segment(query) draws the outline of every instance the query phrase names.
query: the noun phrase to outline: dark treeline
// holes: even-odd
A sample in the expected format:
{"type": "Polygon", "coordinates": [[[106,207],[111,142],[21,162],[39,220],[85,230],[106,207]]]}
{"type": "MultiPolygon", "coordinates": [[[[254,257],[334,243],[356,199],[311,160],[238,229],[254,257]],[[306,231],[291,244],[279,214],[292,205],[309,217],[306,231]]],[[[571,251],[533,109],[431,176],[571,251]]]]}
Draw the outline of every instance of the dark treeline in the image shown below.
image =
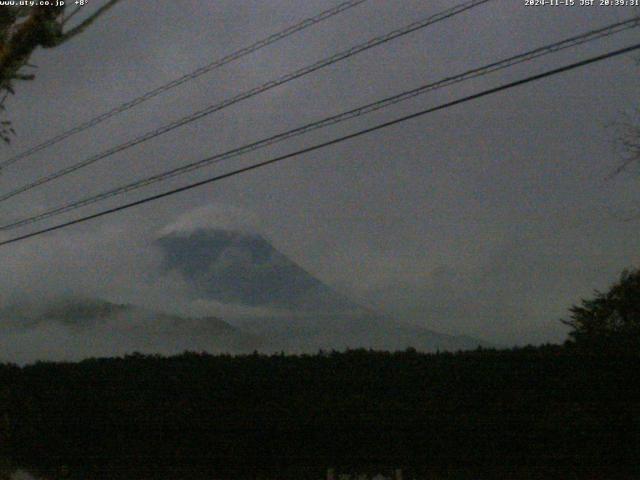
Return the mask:
{"type": "Polygon", "coordinates": [[[1,437],[5,454],[24,464],[47,466],[65,465],[81,467],[209,465],[221,472],[280,472],[307,470],[314,479],[328,466],[355,470],[374,465],[402,466],[408,471],[469,465],[481,468],[517,466],[544,467],[634,466],[640,464],[640,356],[585,355],[557,346],[510,350],[481,350],[463,353],[420,354],[412,350],[390,353],[359,350],[298,356],[278,355],[216,356],[192,353],[171,357],[133,355],[122,358],[86,360],[78,363],[39,363],[24,367],[0,366],[1,437]]]}

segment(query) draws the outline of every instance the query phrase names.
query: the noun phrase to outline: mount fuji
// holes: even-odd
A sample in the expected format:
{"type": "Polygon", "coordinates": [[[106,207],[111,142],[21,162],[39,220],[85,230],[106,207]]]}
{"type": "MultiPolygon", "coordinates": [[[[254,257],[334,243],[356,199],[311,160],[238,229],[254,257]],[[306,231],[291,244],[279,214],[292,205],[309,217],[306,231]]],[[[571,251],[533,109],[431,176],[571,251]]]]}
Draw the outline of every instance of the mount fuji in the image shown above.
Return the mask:
{"type": "Polygon", "coordinates": [[[178,274],[188,285],[196,298],[239,307],[257,307],[266,313],[224,319],[243,331],[261,338],[264,350],[295,352],[316,352],[320,349],[368,348],[394,350],[412,347],[423,351],[471,349],[486,343],[469,337],[445,335],[425,328],[404,323],[359,305],[320,280],[276,248],[260,233],[246,229],[211,227],[200,225],[192,228],[170,230],[158,238],[155,243],[162,253],[164,274],[178,274]]]}

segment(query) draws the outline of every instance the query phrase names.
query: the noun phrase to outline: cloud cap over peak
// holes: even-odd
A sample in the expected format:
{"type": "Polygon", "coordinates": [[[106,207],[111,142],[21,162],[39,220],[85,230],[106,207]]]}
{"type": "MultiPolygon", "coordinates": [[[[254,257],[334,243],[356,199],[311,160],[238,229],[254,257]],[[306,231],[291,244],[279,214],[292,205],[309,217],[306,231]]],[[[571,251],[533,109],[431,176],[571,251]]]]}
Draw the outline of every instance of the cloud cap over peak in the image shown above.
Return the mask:
{"type": "Polygon", "coordinates": [[[256,234],[261,231],[258,217],[254,214],[243,208],[232,205],[214,204],[195,208],[181,215],[173,222],[161,229],[158,236],[163,237],[171,235],[188,235],[196,231],[201,230],[218,229],[250,234],[256,234]]]}

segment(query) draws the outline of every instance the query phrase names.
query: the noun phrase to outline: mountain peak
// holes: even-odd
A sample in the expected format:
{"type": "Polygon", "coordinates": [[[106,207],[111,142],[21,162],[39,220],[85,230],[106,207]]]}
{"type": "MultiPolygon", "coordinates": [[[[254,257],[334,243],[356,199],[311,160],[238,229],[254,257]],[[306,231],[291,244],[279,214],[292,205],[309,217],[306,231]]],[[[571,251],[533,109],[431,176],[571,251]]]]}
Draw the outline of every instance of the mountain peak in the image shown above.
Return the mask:
{"type": "Polygon", "coordinates": [[[182,215],[174,222],[168,225],[161,230],[159,234],[160,238],[170,235],[178,235],[183,236],[188,235],[200,230],[217,230],[257,235],[260,230],[259,226],[259,222],[255,215],[240,208],[231,206],[224,206],[211,205],[203,207],[197,208],[182,215]]]}
{"type": "Polygon", "coordinates": [[[190,284],[199,297],[230,304],[272,307],[295,311],[332,311],[353,309],[357,307],[279,251],[259,233],[215,228],[198,228],[187,232],[183,231],[170,233],[158,239],[156,244],[162,249],[165,270],[177,272],[190,284]]]}

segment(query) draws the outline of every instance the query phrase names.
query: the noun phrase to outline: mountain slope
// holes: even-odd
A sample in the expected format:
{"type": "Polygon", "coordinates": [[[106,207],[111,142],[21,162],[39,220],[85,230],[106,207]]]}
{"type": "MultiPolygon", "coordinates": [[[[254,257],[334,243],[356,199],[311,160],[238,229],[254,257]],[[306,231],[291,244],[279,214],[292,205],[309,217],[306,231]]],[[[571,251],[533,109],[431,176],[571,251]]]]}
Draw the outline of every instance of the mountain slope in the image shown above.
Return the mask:
{"type": "Polygon", "coordinates": [[[156,240],[164,256],[164,267],[166,271],[177,271],[193,288],[199,297],[229,304],[272,307],[296,311],[340,311],[357,308],[355,305],[313,276],[276,249],[260,234],[216,229],[199,229],[188,233],[172,233],[156,240]]]}
{"type": "Polygon", "coordinates": [[[240,320],[237,325],[244,331],[265,339],[261,349],[266,352],[315,353],[320,350],[329,351],[333,350],[340,351],[359,348],[394,351],[412,348],[425,352],[469,350],[479,347],[491,347],[488,343],[466,336],[457,336],[444,334],[420,327],[401,323],[385,316],[372,314],[344,314],[302,316],[298,315],[265,317],[240,320]]]}
{"type": "Polygon", "coordinates": [[[325,284],[280,252],[258,233],[214,228],[198,228],[188,231],[172,231],[156,241],[163,254],[165,272],[177,272],[192,288],[197,297],[228,304],[255,307],[270,307],[272,313],[236,319],[225,317],[228,321],[237,325],[242,329],[264,339],[262,349],[266,351],[315,352],[321,349],[369,348],[395,350],[411,347],[424,351],[468,349],[487,344],[471,338],[446,335],[423,328],[404,324],[359,306],[325,284]]]}
{"type": "Polygon", "coordinates": [[[137,306],[116,304],[102,300],[90,299],[64,298],[38,305],[16,305],[0,310],[0,361],[7,360],[22,363],[37,360],[76,360],[88,357],[122,355],[133,352],[171,354],[181,353],[186,350],[216,353],[239,353],[250,352],[261,347],[262,341],[254,335],[245,332],[214,316],[190,317],[154,312],[137,306]]]}

